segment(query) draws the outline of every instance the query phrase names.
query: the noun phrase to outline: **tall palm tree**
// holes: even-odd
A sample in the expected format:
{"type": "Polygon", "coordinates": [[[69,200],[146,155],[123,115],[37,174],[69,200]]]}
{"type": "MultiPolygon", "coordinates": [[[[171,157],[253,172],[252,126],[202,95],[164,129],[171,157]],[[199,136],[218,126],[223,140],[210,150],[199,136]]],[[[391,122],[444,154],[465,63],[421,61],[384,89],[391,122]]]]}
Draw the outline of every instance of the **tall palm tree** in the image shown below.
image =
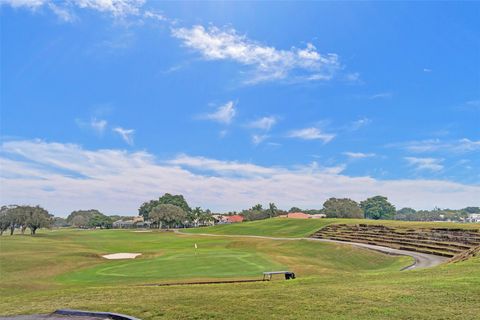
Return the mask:
{"type": "Polygon", "coordinates": [[[276,214],[277,208],[275,204],[273,203],[269,203],[269,217],[271,218],[275,216],[276,214]]]}

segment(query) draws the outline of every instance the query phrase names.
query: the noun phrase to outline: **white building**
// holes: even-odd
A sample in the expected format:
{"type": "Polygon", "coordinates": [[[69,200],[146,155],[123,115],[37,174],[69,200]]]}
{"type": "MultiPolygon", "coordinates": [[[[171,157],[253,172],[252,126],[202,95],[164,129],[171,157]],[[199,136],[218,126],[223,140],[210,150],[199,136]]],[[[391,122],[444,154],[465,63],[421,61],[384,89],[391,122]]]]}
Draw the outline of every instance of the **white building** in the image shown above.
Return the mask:
{"type": "Polygon", "coordinates": [[[469,214],[467,220],[467,222],[478,223],[480,223],[480,214],[469,214]]]}

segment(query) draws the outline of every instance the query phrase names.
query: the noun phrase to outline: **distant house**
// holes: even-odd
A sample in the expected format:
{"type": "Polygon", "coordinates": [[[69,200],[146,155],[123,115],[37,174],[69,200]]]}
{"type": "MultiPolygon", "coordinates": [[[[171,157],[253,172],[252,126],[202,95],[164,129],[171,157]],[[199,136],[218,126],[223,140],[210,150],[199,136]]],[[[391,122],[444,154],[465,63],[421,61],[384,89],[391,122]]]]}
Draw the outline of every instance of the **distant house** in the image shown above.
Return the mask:
{"type": "Polygon", "coordinates": [[[293,212],[285,215],[281,215],[280,217],[296,219],[307,219],[311,216],[302,212],[293,212]]]}
{"type": "Polygon", "coordinates": [[[476,223],[480,223],[480,214],[469,214],[467,220],[466,218],[467,222],[476,223]]]}
{"type": "Polygon", "coordinates": [[[115,228],[124,229],[131,228],[149,228],[152,222],[148,221],[144,221],[144,220],[143,216],[137,216],[127,220],[118,220],[112,223],[114,229],[115,228]]]}
{"type": "Polygon", "coordinates": [[[312,215],[301,212],[292,212],[294,213],[289,213],[285,215],[280,215],[279,217],[283,218],[302,219],[315,219],[324,218],[327,216],[324,214],[312,214],[312,215]]]}
{"type": "Polygon", "coordinates": [[[225,223],[236,223],[243,222],[244,218],[243,216],[239,215],[233,215],[229,216],[225,216],[225,223]]]}
{"type": "Polygon", "coordinates": [[[112,226],[114,227],[112,228],[124,229],[129,228],[133,228],[134,224],[134,222],[130,220],[126,221],[120,220],[116,220],[118,221],[113,222],[112,226]]]}
{"type": "Polygon", "coordinates": [[[223,224],[227,223],[226,218],[227,216],[220,214],[214,214],[212,215],[214,224],[223,224]]]}

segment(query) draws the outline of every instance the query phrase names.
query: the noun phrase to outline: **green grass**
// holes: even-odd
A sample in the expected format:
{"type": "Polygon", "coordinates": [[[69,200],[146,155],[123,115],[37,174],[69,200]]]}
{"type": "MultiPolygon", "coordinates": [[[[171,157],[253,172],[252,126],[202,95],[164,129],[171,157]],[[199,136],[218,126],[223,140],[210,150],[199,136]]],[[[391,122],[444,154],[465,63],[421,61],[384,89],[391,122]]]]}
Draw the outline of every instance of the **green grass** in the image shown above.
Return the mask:
{"type": "Polygon", "coordinates": [[[298,219],[274,218],[249,222],[220,225],[209,227],[190,229],[186,229],[185,232],[192,233],[203,233],[227,235],[253,235],[279,237],[306,237],[327,225],[334,223],[357,224],[363,223],[370,224],[381,224],[393,227],[418,228],[430,228],[435,227],[473,229],[480,229],[480,224],[466,224],[442,222],[410,222],[382,220],[350,219],[310,219],[304,220],[298,219]]]}
{"type": "MultiPolygon", "coordinates": [[[[104,230],[92,231],[61,230],[57,231],[42,231],[35,237],[17,235],[0,237],[0,314],[5,315],[50,312],[57,308],[74,308],[125,313],[144,319],[399,319],[476,319],[480,300],[480,258],[430,269],[399,272],[400,268],[411,263],[411,258],[390,256],[371,251],[344,245],[297,240],[293,241],[250,238],[212,237],[197,235],[179,235],[163,232],[138,233],[129,231],[104,230]],[[217,279],[243,279],[260,278],[262,270],[291,269],[299,276],[296,280],[253,283],[159,287],[146,287],[142,284],[217,279]],[[111,261],[101,258],[102,253],[141,252],[141,257],[133,260],[111,261]]],[[[242,227],[243,234],[254,234],[296,237],[306,235],[328,220],[314,220],[314,227],[311,220],[275,220],[241,224],[253,228],[242,227]]],[[[231,234],[238,234],[234,228],[231,234]]]]}

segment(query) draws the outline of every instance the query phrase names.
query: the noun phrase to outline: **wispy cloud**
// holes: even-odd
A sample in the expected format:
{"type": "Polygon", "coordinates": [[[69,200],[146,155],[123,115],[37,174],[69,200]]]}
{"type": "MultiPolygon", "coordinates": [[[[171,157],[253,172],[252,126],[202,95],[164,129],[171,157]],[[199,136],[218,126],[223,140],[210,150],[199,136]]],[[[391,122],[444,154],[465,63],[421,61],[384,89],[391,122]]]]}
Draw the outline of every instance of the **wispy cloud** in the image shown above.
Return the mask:
{"type": "Polygon", "coordinates": [[[226,104],[219,106],[215,112],[203,115],[200,118],[214,121],[225,124],[230,124],[235,116],[236,114],[235,103],[232,101],[228,101],[226,104]]]}
{"type": "Polygon", "coordinates": [[[372,100],[381,99],[387,99],[392,98],[393,94],[392,92],[381,92],[379,93],[373,94],[369,96],[368,95],[368,99],[372,100]]]}
{"type": "Polygon", "coordinates": [[[408,165],[414,166],[416,170],[426,170],[436,172],[443,170],[444,166],[440,163],[444,160],[443,159],[429,158],[406,157],[405,157],[404,159],[410,164],[408,165]]]}
{"type": "Polygon", "coordinates": [[[364,117],[362,118],[361,118],[352,122],[348,129],[348,130],[353,131],[355,131],[370,124],[372,121],[371,119],[364,117]]]}
{"type": "Polygon", "coordinates": [[[465,103],[465,104],[467,108],[480,110],[480,99],[476,100],[470,100],[465,103]]]}
{"type": "Polygon", "coordinates": [[[134,137],[135,130],[131,129],[126,129],[119,127],[117,127],[113,129],[114,132],[119,134],[122,139],[129,145],[133,145],[134,143],[134,137]]]}
{"type": "Polygon", "coordinates": [[[48,8],[60,18],[65,21],[70,21],[74,20],[74,9],[86,9],[109,14],[116,18],[124,18],[128,16],[143,16],[147,18],[154,18],[158,20],[163,16],[157,13],[149,11],[143,11],[142,8],[146,1],[144,0],[70,0],[66,1],[46,0],[1,0],[0,5],[8,5],[15,8],[23,8],[31,10],[37,10],[43,7],[48,8]]]}
{"type": "Polygon", "coordinates": [[[96,131],[101,134],[103,134],[108,124],[106,120],[104,120],[93,118],[90,123],[91,127],[96,131]]]}
{"type": "Polygon", "coordinates": [[[88,122],[80,119],[75,119],[75,121],[78,127],[87,129],[91,130],[100,135],[102,135],[105,131],[108,125],[107,121],[103,119],[98,119],[94,117],[89,121],[88,122]]]}
{"type": "Polygon", "coordinates": [[[239,34],[232,28],[221,29],[213,26],[207,29],[200,25],[196,25],[190,28],[172,28],[172,35],[183,41],[184,45],[198,52],[207,60],[230,60],[252,68],[252,72],[246,82],[254,84],[265,81],[280,80],[289,77],[300,77],[305,80],[330,80],[341,67],[337,55],[332,53],[320,54],[314,45],[310,43],[302,49],[292,47],[288,50],[280,50],[273,47],[264,45],[239,34]]]}
{"type": "Polygon", "coordinates": [[[363,159],[373,157],[377,156],[374,154],[376,153],[370,153],[352,152],[344,152],[343,154],[350,158],[351,159],[363,159]]]}
{"type": "Polygon", "coordinates": [[[432,70],[428,68],[424,68],[423,71],[427,73],[433,72],[432,71],[432,70]]]}
{"type": "Polygon", "coordinates": [[[216,210],[236,210],[267,201],[275,202],[279,207],[288,208],[292,206],[319,208],[328,197],[348,197],[358,201],[377,194],[386,195],[395,205],[419,208],[430,208],[434,206],[460,208],[477,202],[480,187],[442,180],[411,179],[393,180],[379,180],[369,177],[352,177],[340,174],[342,167],[321,167],[316,164],[294,168],[256,165],[251,163],[228,161],[182,155],[169,160],[158,159],[148,152],[130,152],[119,150],[88,150],[74,144],[50,143],[39,140],[7,141],[0,145],[0,188],[3,203],[19,203],[40,204],[56,215],[65,215],[73,210],[84,207],[95,208],[107,213],[133,215],[143,201],[155,198],[166,192],[183,194],[190,203],[216,210]]]}
{"type": "Polygon", "coordinates": [[[277,118],[274,116],[265,116],[267,117],[262,117],[253,121],[251,121],[248,125],[249,127],[263,130],[268,131],[277,123],[277,118]]]}
{"type": "Polygon", "coordinates": [[[268,135],[262,134],[255,134],[253,135],[252,136],[252,143],[255,145],[257,145],[261,143],[269,137],[268,135]]]}
{"type": "Polygon", "coordinates": [[[401,143],[391,144],[388,146],[398,147],[407,151],[417,153],[439,152],[444,153],[466,153],[480,151],[480,140],[478,141],[473,140],[466,138],[462,138],[464,139],[452,140],[429,139],[425,140],[412,141],[401,143]]]}
{"type": "Polygon", "coordinates": [[[287,136],[291,138],[297,138],[307,140],[321,140],[325,143],[327,143],[331,141],[331,140],[335,138],[335,134],[323,132],[321,129],[314,127],[311,127],[307,128],[295,130],[290,131],[287,136]]]}
{"type": "Polygon", "coordinates": [[[53,12],[55,14],[62,20],[66,22],[71,22],[77,19],[74,13],[70,10],[64,7],[59,6],[52,2],[48,2],[48,6],[53,12]]]}

